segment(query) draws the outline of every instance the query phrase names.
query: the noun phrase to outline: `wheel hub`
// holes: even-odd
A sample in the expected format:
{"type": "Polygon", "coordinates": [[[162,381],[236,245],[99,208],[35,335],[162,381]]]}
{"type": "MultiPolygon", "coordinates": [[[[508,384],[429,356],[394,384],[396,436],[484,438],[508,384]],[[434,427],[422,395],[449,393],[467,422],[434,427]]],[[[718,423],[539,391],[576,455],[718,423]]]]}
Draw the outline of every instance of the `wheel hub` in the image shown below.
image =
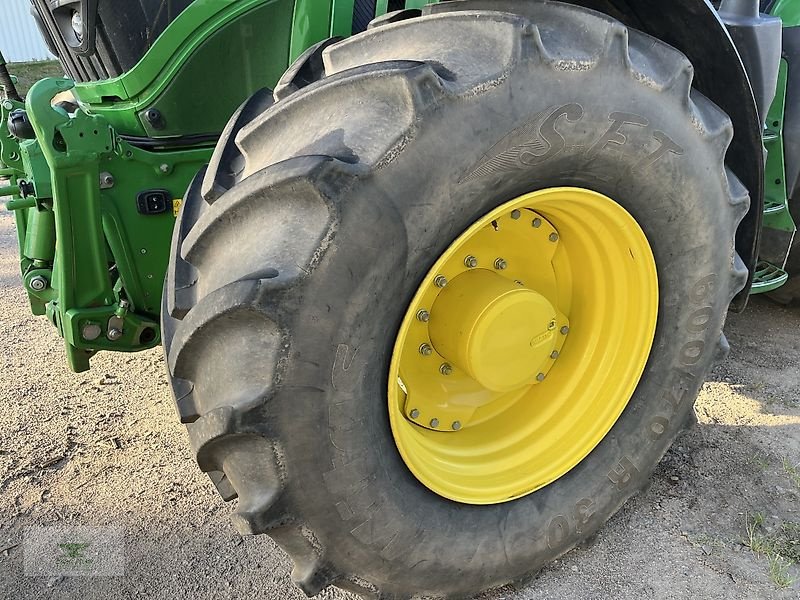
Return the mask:
{"type": "Polygon", "coordinates": [[[396,340],[389,373],[389,416],[397,449],[414,475],[431,490],[450,499],[473,504],[492,504],[521,497],[561,477],[580,462],[607,434],[631,398],[650,353],[658,309],[658,284],[652,251],[636,220],[607,196],[579,188],[554,188],[525,195],[502,205],[472,225],[445,250],[422,281],[406,313],[396,340]]]}
{"type": "Polygon", "coordinates": [[[431,340],[437,352],[483,387],[494,392],[506,392],[535,382],[538,375],[547,369],[545,365],[556,346],[556,326],[557,311],[544,296],[496,273],[483,269],[476,269],[457,276],[438,296],[432,308],[429,327],[431,340]]]}

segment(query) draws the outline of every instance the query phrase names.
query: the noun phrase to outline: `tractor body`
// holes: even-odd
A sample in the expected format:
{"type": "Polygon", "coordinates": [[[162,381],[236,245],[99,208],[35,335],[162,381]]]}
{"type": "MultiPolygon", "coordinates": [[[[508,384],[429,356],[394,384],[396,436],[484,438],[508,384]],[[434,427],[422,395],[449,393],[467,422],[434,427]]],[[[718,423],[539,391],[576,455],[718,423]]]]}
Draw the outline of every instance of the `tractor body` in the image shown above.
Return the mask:
{"type": "Polygon", "coordinates": [[[692,400],[728,346],[723,331],[727,310],[743,310],[750,294],[791,290],[800,267],[795,225],[800,205],[800,1],[507,0],[139,0],[32,0],[32,12],[67,77],[38,81],[22,99],[5,65],[0,63],[0,172],[18,230],[21,274],[33,314],[47,316],[64,340],[69,368],[84,372],[97,351],[138,351],[163,343],[170,387],[198,461],[225,500],[239,498],[233,524],[241,534],[270,534],[294,559],[293,581],[310,596],[332,584],[374,598],[463,597],[520,580],[592,535],[639,488],[693,415],[692,400]]]}
{"type": "MultiPolygon", "coordinates": [[[[382,2],[265,0],[144,2],[133,7],[111,1],[62,3],[56,8],[37,0],[31,8],[50,47],[59,56],[69,79],[41,81],[25,99],[10,97],[3,103],[0,126],[11,132],[3,136],[0,154],[18,224],[22,274],[34,314],[47,315],[65,340],[69,365],[76,371],[87,369],[90,356],[99,350],[137,351],[160,343],[159,309],[172,229],[186,186],[196,171],[210,159],[217,138],[238,105],[260,88],[273,87],[286,67],[311,46],[330,36],[346,36],[364,29],[368,20],[391,9],[415,8],[423,2],[382,2]],[[53,97],[71,90],[77,105],[53,105],[53,97]]],[[[787,173],[796,186],[800,168],[800,139],[791,103],[786,141],[783,130],[787,88],[792,101],[791,55],[780,60],[776,33],[781,21],[736,5],[738,13],[720,14],[702,0],[677,0],[665,11],[646,2],[579,1],[672,44],[694,62],[698,88],[731,115],[735,132],[730,161],[751,192],[752,206],[737,235],[737,250],[755,277],[751,291],[769,291],[786,280],[783,268],[795,228],[787,204],[787,173]],[[765,135],[758,112],[769,107],[777,87],[778,97],[765,135]],[[762,222],[778,235],[763,235],[764,263],[758,256],[762,222]],[[765,178],[761,158],[762,133],[769,152],[765,178]]],[[[775,11],[793,26],[799,11],[792,2],[778,2],[775,11]]],[[[787,51],[799,43],[792,27],[785,29],[787,51]]],[[[741,293],[733,306],[743,308],[747,294],[741,293]]]]}

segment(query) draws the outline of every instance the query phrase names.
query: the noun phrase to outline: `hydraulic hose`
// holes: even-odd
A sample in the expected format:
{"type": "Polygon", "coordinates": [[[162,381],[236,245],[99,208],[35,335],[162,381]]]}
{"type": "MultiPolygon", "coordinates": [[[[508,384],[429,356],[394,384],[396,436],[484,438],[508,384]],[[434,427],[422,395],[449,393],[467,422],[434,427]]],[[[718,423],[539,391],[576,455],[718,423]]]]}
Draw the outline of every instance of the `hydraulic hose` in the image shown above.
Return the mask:
{"type": "Polygon", "coordinates": [[[0,51],[0,86],[5,88],[7,96],[10,100],[23,101],[17,90],[14,82],[7,68],[5,59],[0,51]]]}

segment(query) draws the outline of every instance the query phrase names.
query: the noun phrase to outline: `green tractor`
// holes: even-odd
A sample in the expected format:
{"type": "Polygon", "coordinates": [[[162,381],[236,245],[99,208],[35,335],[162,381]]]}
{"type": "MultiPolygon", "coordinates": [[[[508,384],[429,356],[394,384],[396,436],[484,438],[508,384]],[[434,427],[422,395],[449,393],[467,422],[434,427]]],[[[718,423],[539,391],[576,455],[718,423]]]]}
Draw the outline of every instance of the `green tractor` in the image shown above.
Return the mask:
{"type": "Polygon", "coordinates": [[[69,78],[39,80],[23,100],[4,64],[0,151],[8,207],[17,217],[22,278],[34,314],[46,316],[64,339],[68,365],[83,372],[99,350],[132,352],[163,344],[174,400],[200,465],[226,500],[239,497],[233,520],[239,533],[271,535],[294,560],[293,581],[310,596],[332,585],[376,599],[454,598],[522,580],[590,536],[643,484],[671,443],[693,416],[692,404],[709,370],[728,351],[722,327],[728,310],[742,311],[750,294],[768,292],[786,302],[799,295],[800,251],[793,239],[800,201],[800,1],[708,0],[463,0],[428,3],[423,0],[33,0],[32,13],[69,78]]]}

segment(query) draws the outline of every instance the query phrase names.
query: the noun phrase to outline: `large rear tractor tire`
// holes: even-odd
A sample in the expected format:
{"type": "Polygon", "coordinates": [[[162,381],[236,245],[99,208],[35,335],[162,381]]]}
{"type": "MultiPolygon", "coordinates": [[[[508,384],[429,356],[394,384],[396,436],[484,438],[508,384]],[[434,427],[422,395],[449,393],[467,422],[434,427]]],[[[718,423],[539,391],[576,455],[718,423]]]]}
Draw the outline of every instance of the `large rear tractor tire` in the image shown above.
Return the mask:
{"type": "Polygon", "coordinates": [[[288,71],[274,92],[257,94],[233,117],[208,169],[198,175],[187,194],[174,238],[164,306],[164,338],[175,399],[201,468],[208,472],[225,498],[239,497],[234,523],[241,534],[268,533],[293,557],[293,580],[310,596],[332,584],[373,598],[460,597],[525,578],[593,533],[639,490],[689,417],[697,391],[725,344],[722,329],[729,301],[745,284],[747,272],[734,251],[734,233],[749,204],[748,193],[724,164],[733,129],[726,115],[692,88],[692,67],[681,53],[600,13],[556,2],[494,2],[441,3],[421,17],[381,23],[361,35],[313,48],[288,71]]]}

